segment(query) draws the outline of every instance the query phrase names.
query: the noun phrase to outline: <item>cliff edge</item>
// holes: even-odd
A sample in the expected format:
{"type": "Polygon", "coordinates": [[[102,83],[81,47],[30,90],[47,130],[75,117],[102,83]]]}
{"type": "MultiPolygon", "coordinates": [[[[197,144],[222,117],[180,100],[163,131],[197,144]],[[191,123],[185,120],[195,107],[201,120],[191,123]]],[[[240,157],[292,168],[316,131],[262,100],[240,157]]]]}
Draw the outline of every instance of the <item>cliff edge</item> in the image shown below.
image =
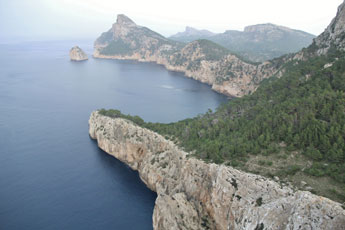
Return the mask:
{"type": "Polygon", "coordinates": [[[154,229],[225,229],[246,229],[250,230],[277,229],[344,229],[345,223],[345,211],[340,204],[323,197],[317,196],[305,191],[295,191],[289,187],[285,187],[264,177],[242,172],[233,168],[222,165],[211,164],[189,157],[187,152],[180,149],[172,142],[167,140],[160,135],[147,129],[139,127],[130,121],[119,118],[112,118],[101,115],[96,111],[91,114],[89,121],[89,133],[92,138],[97,140],[99,147],[109,154],[120,160],[139,172],[140,177],[149,188],[158,194],[153,215],[153,223],[154,229]]]}

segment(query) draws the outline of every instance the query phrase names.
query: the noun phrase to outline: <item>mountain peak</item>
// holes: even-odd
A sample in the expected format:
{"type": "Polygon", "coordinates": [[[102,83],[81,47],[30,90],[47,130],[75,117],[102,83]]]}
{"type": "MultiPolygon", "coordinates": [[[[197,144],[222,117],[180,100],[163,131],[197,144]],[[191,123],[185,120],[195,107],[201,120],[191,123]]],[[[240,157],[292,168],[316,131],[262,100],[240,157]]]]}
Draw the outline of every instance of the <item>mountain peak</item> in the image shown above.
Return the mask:
{"type": "Polygon", "coordinates": [[[170,38],[175,39],[177,39],[181,37],[185,37],[189,38],[185,41],[189,42],[200,38],[207,38],[211,36],[215,35],[215,34],[207,30],[199,30],[195,28],[188,26],[186,26],[185,29],[185,31],[177,33],[177,34],[171,36],[170,38]]]}
{"type": "Polygon", "coordinates": [[[123,14],[119,14],[117,15],[117,19],[116,23],[118,24],[125,25],[136,25],[130,18],[123,14]]]}
{"type": "Polygon", "coordinates": [[[194,28],[189,26],[186,26],[185,31],[186,32],[193,32],[198,30],[194,28]]]}
{"type": "Polygon", "coordinates": [[[288,28],[283,26],[279,26],[271,23],[265,23],[263,24],[259,24],[247,26],[244,28],[244,32],[260,32],[276,30],[278,29],[287,31],[288,30],[292,30],[288,28]]]}

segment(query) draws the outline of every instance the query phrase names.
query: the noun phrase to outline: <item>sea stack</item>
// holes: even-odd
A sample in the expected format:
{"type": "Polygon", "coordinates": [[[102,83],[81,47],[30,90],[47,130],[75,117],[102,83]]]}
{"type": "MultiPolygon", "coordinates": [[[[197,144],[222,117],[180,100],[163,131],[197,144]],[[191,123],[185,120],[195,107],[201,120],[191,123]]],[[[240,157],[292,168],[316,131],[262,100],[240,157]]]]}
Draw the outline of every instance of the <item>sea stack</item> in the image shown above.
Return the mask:
{"type": "Polygon", "coordinates": [[[87,55],[80,47],[76,46],[72,47],[74,48],[71,48],[69,55],[70,55],[70,60],[73,61],[81,61],[88,60],[88,56],[87,55]]]}

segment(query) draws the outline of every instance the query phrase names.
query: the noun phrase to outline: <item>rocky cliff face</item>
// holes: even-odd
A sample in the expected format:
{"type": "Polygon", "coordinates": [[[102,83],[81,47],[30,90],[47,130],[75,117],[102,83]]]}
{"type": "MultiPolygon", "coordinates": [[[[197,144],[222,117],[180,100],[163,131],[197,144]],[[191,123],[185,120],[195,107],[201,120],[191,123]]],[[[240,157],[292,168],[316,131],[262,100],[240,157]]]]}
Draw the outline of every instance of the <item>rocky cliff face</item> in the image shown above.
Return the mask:
{"type": "Polygon", "coordinates": [[[279,65],[273,61],[269,61],[261,64],[254,64],[243,61],[235,55],[231,54],[228,50],[210,41],[204,40],[200,40],[194,41],[186,45],[181,43],[170,40],[156,33],[145,27],[138,26],[127,17],[123,15],[119,15],[117,21],[109,31],[103,34],[96,40],[95,44],[94,57],[102,58],[127,59],[150,62],[155,62],[163,65],[169,70],[184,72],[186,76],[211,85],[213,89],[226,95],[240,97],[255,91],[259,84],[262,80],[271,76],[279,71],[279,65]]]}
{"type": "Polygon", "coordinates": [[[131,122],[120,118],[115,119],[103,116],[96,112],[92,112],[89,122],[89,133],[91,137],[97,140],[99,147],[139,172],[140,177],[149,188],[156,192],[158,196],[155,205],[153,216],[154,229],[162,230],[167,229],[246,229],[250,230],[277,229],[344,229],[345,223],[345,211],[339,204],[328,199],[314,195],[308,192],[296,191],[289,187],[284,187],[275,182],[263,177],[239,171],[222,165],[208,164],[199,160],[188,157],[189,154],[180,149],[170,141],[151,131],[137,126],[131,122]]]}
{"type": "Polygon", "coordinates": [[[320,55],[326,54],[332,47],[336,47],[336,49],[340,50],[345,51],[345,0],[338,8],[337,14],[330,24],[323,33],[314,40],[314,45],[316,46],[317,50],[317,54],[320,55]]]}
{"type": "Polygon", "coordinates": [[[70,53],[69,51],[70,59],[73,61],[79,61],[88,60],[88,56],[86,54],[82,49],[77,46],[73,46],[75,47],[71,48],[70,53]]]}

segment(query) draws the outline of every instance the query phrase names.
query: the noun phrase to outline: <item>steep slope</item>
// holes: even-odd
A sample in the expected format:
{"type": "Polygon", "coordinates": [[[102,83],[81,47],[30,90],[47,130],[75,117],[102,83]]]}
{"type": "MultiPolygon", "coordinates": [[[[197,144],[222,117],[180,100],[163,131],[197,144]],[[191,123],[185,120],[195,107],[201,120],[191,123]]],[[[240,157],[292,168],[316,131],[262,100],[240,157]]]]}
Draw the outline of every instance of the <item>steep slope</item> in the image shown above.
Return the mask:
{"type": "Polygon", "coordinates": [[[345,49],[345,5],[343,2],[338,8],[337,14],[335,18],[333,19],[331,23],[322,34],[315,39],[312,46],[313,50],[311,51],[317,51],[315,52],[319,55],[323,55],[328,53],[329,51],[336,50],[344,51],[345,49]]]}
{"type": "Polygon", "coordinates": [[[189,41],[206,38],[207,39],[217,43],[247,59],[252,61],[259,62],[275,58],[284,55],[284,54],[296,52],[305,47],[309,46],[315,36],[311,34],[301,31],[292,29],[285,27],[272,24],[260,24],[256,25],[245,27],[244,31],[229,30],[223,33],[215,34],[213,36],[209,35],[206,36],[201,33],[195,33],[191,37],[188,32],[179,33],[168,38],[179,41],[189,41]]]}
{"type": "Polygon", "coordinates": [[[121,14],[117,16],[117,20],[109,31],[102,34],[95,42],[95,51],[94,56],[108,56],[113,55],[133,57],[133,59],[135,55],[139,60],[150,56],[155,53],[160,52],[165,53],[163,52],[171,53],[175,52],[179,48],[183,46],[177,42],[171,41],[167,39],[161,35],[145,27],[139,26],[137,25],[130,19],[126,16],[121,14]]]}
{"type": "Polygon", "coordinates": [[[97,112],[93,112],[89,121],[89,133],[92,138],[96,139],[99,147],[139,172],[140,177],[149,188],[157,193],[153,217],[153,227],[158,230],[173,229],[217,229],[221,230],[236,229],[260,230],[267,229],[318,229],[322,230],[331,229],[338,230],[343,229],[345,222],[345,210],[337,203],[322,197],[315,196],[308,192],[294,192],[291,188],[282,186],[263,177],[241,172],[230,167],[208,164],[196,159],[189,158],[187,153],[180,149],[170,141],[151,131],[140,127],[125,119],[102,116],[97,112]]]}
{"type": "Polygon", "coordinates": [[[213,89],[226,95],[240,97],[255,91],[261,81],[277,73],[283,62],[278,60],[268,61],[261,64],[255,64],[246,62],[242,60],[237,56],[231,53],[226,49],[210,41],[204,40],[199,40],[186,44],[170,40],[156,33],[145,27],[138,26],[134,22],[124,15],[119,15],[116,22],[108,32],[104,33],[96,40],[95,44],[94,57],[102,58],[127,59],[152,62],[164,65],[168,70],[179,71],[192,78],[211,85],[213,89]]]}

